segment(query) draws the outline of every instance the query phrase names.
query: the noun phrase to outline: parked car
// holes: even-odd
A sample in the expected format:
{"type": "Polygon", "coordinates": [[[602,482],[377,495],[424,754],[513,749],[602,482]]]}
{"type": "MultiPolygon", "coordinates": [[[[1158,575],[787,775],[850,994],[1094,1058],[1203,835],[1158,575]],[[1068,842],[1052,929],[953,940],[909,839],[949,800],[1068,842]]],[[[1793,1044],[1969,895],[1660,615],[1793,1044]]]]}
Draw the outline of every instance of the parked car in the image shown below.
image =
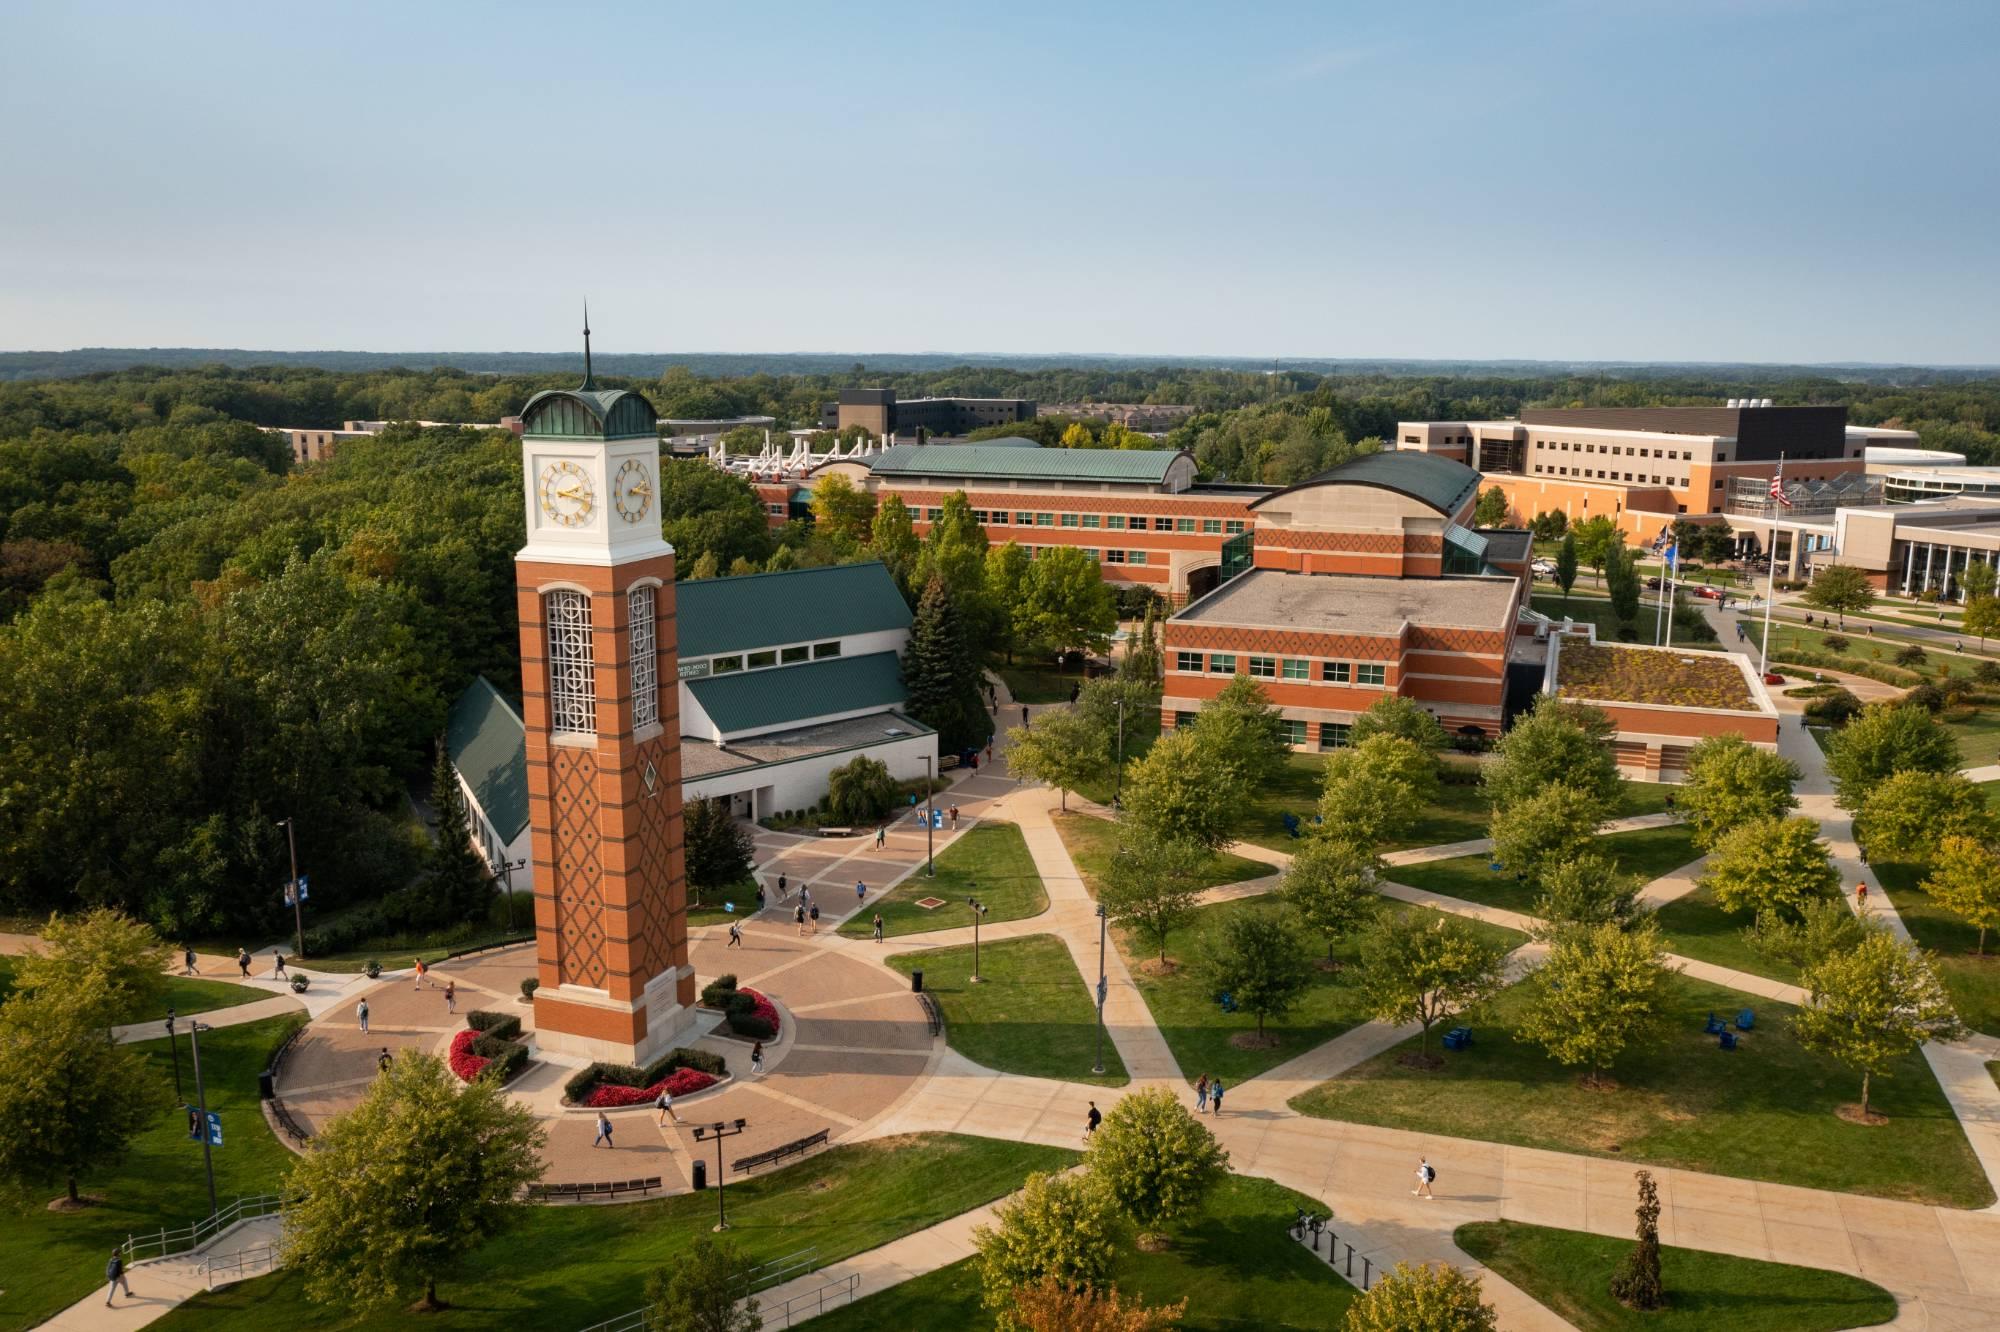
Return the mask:
{"type": "Polygon", "coordinates": [[[1704,598],[1719,600],[1723,595],[1721,589],[1707,585],[1700,585],[1693,589],[1693,595],[1704,598]]]}
{"type": "Polygon", "coordinates": [[[1765,685],[1782,685],[1786,683],[1786,678],[1779,674],[1767,672],[1762,678],[1765,685]]]}
{"type": "Polygon", "coordinates": [[[1663,584],[1662,578],[1658,576],[1650,576],[1645,581],[1645,587],[1649,590],[1658,590],[1662,588],[1663,584]]]}
{"type": "Polygon", "coordinates": [[[1531,563],[1531,571],[1537,576],[1547,578],[1553,578],[1557,571],[1556,563],[1552,560],[1545,558],[1538,558],[1531,563]]]}

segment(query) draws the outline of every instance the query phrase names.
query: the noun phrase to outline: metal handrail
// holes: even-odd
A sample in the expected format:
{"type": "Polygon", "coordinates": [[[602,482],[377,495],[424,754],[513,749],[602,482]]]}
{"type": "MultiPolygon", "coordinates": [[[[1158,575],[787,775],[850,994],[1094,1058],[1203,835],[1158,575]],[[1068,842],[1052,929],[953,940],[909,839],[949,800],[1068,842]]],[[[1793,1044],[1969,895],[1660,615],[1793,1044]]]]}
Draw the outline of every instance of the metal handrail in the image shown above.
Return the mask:
{"type": "Polygon", "coordinates": [[[163,1228],[150,1235],[129,1235],[119,1249],[129,1263],[154,1260],[199,1249],[236,1224],[284,1210],[285,1200],[279,1193],[241,1196],[210,1216],[187,1226],[171,1229],[163,1228]]]}
{"type": "Polygon", "coordinates": [[[791,1328],[794,1315],[802,1318],[815,1316],[825,1311],[831,1299],[834,1303],[844,1300],[851,1301],[855,1296],[860,1280],[860,1272],[855,1272],[846,1277],[788,1299],[780,1309],[759,1308],[769,1327],[773,1318],[783,1317],[783,1327],[791,1328]]]}
{"type": "Polygon", "coordinates": [[[277,1264],[277,1250],[275,1245],[267,1244],[242,1251],[224,1258],[205,1257],[200,1266],[206,1288],[213,1290],[217,1272],[239,1273],[245,1276],[251,1275],[247,1269],[260,1266],[265,1270],[273,1270],[277,1264]]]}
{"type": "MultiPolygon", "coordinates": [[[[796,1274],[809,1273],[817,1266],[817,1246],[813,1246],[747,1269],[737,1276],[742,1285],[737,1298],[744,1299],[780,1284],[796,1274]]],[[[579,1332],[667,1332],[653,1323],[649,1310],[641,1309],[585,1328],[579,1332]]]]}

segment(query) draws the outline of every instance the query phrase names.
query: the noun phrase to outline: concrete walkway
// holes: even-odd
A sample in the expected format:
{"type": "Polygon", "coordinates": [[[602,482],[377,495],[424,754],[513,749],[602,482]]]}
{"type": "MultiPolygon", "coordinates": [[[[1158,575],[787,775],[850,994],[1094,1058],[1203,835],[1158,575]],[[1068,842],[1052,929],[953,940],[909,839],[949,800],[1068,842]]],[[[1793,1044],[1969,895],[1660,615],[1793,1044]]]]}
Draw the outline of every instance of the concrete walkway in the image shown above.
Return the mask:
{"type": "MultiPolygon", "coordinates": [[[[308,1007],[300,997],[285,993],[244,1004],[200,1013],[177,1015],[177,1030],[184,1033],[190,1021],[199,1020],[205,1027],[221,1028],[247,1024],[290,1013],[307,1011],[308,1007]]],[[[155,1020],[113,1027],[112,1035],[115,1042],[121,1044],[161,1039],[165,1036],[163,1020],[155,1020]]]]}
{"type": "Polygon", "coordinates": [[[273,1247],[282,1236],[281,1220],[275,1215],[249,1220],[229,1229],[200,1251],[142,1262],[128,1269],[129,1298],[121,1287],[111,1307],[105,1307],[105,1285],[40,1325],[51,1332],[119,1332],[147,1326],[198,1293],[269,1273],[275,1265],[273,1247]],[[216,1265],[212,1281],[203,1264],[216,1265]]]}

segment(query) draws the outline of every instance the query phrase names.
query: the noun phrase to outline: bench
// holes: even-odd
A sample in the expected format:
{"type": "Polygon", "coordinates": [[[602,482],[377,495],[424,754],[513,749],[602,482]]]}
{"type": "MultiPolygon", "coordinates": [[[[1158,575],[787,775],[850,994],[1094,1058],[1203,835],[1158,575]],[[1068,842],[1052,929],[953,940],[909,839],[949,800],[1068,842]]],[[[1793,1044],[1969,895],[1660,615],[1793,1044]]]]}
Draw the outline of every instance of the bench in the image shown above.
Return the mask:
{"type": "Polygon", "coordinates": [[[850,826],[822,826],[817,831],[818,836],[825,838],[839,838],[853,836],[855,830],[850,826]]]}
{"type": "Polygon", "coordinates": [[[529,1186],[527,1197],[531,1200],[548,1201],[563,1199],[611,1198],[628,1193],[638,1193],[642,1196],[662,1187],[662,1179],[658,1176],[614,1182],[539,1184],[529,1186]]]}
{"type": "Polygon", "coordinates": [[[285,1132],[299,1145],[303,1146],[310,1140],[310,1135],[296,1122],[281,1098],[273,1097],[269,1103],[274,1117],[285,1132]]]}
{"type": "Polygon", "coordinates": [[[929,1035],[934,1038],[939,1035],[943,1028],[943,1017],[940,1009],[933,996],[927,990],[917,994],[926,1014],[929,1035]]]}
{"type": "Polygon", "coordinates": [[[1442,1043],[1444,1048],[1450,1050],[1461,1050],[1473,1043],[1473,1031],[1468,1027],[1457,1027],[1450,1030],[1444,1037],[1442,1043]]]}
{"type": "Polygon", "coordinates": [[[816,1133],[772,1149],[733,1161],[730,1168],[738,1174],[746,1173],[760,1167],[778,1162],[793,1156],[802,1156],[814,1147],[827,1145],[830,1130],[822,1129],[816,1133]]]}

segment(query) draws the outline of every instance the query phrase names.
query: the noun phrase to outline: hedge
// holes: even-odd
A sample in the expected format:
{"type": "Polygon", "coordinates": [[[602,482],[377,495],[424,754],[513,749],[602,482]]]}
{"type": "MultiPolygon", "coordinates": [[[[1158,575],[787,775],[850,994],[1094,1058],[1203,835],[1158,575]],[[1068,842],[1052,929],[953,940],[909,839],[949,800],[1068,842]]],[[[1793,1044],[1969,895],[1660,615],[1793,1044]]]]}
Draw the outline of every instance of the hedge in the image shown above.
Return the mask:
{"type": "Polygon", "coordinates": [[[728,1015],[727,1023],[731,1030],[738,1035],[758,1040],[771,1040],[777,1035],[777,1028],[775,1023],[755,1012],[733,1012],[728,1015]]]}
{"type": "Polygon", "coordinates": [[[717,1008],[724,1007],[728,997],[737,991],[737,976],[731,973],[720,976],[701,990],[700,1003],[702,1007],[717,1008]]]}
{"type": "Polygon", "coordinates": [[[567,1080],[564,1087],[565,1101],[582,1104],[593,1088],[602,1082],[631,1087],[650,1087],[678,1068],[688,1068],[720,1078],[727,1074],[726,1060],[710,1052],[684,1047],[675,1047],[642,1069],[632,1065],[602,1062],[592,1063],[567,1080]]]}
{"type": "Polygon", "coordinates": [[[471,1029],[505,1040],[517,1040],[523,1028],[519,1016],[486,1010],[473,1010],[466,1015],[466,1025],[471,1029]]]}
{"type": "Polygon", "coordinates": [[[1811,649],[1795,649],[1771,654],[1772,663],[1812,669],[1840,671],[1900,687],[1909,687],[1924,682],[1924,677],[1911,671],[1874,661],[1841,657],[1811,649]]]}

